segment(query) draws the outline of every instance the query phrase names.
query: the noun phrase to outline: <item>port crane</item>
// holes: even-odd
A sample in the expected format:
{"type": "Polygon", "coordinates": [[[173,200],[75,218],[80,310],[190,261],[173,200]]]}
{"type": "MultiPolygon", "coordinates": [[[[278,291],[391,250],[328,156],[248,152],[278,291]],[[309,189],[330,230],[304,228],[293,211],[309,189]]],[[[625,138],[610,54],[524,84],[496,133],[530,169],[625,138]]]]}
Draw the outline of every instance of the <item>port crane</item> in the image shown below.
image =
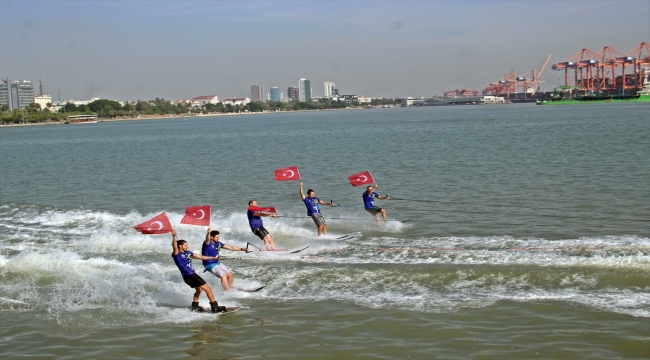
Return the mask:
{"type": "Polygon", "coordinates": [[[607,45],[598,53],[585,48],[563,61],[552,65],[552,70],[564,71],[564,86],[576,86],[578,91],[587,92],[617,93],[640,88],[643,76],[644,68],[650,66],[650,46],[646,41],[626,53],[622,53],[607,45]],[[632,69],[629,73],[627,69],[632,69]]]}
{"type": "Polygon", "coordinates": [[[483,90],[483,94],[496,94],[494,95],[506,94],[509,98],[511,94],[519,92],[524,93],[526,97],[529,93],[532,97],[539,89],[539,84],[543,82],[540,78],[544,70],[552,55],[550,54],[539,67],[535,68],[528,72],[523,74],[516,74],[513,69],[500,80],[492,83],[483,90]]]}

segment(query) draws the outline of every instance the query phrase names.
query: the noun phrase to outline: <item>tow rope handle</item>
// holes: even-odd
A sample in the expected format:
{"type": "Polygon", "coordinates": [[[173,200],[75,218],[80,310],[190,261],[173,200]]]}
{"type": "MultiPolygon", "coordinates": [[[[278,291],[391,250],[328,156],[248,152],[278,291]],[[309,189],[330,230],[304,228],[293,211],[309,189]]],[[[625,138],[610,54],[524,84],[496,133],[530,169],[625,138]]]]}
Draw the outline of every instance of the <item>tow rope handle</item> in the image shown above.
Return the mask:
{"type": "Polygon", "coordinates": [[[246,249],[248,250],[249,245],[252,246],[257,249],[261,251],[262,251],[260,248],[251,243],[248,243],[247,241],[247,245],[246,249]]]}

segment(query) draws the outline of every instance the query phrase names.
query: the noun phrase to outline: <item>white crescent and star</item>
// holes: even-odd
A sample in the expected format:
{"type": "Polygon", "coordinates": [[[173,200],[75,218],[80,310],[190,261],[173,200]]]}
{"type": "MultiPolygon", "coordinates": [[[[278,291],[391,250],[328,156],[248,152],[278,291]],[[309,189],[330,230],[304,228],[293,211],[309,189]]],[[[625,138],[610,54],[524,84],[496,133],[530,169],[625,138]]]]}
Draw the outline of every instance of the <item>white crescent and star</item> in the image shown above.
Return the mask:
{"type": "Polygon", "coordinates": [[[193,214],[194,216],[197,220],[201,220],[204,219],[205,215],[205,211],[201,209],[201,210],[196,211],[201,213],[201,217],[198,217],[196,213],[193,214]]]}
{"type": "Polygon", "coordinates": [[[293,170],[286,170],[288,171],[284,173],[283,176],[288,177],[293,177],[295,174],[293,170]],[[288,176],[286,175],[289,172],[292,174],[288,176]]]}
{"type": "Polygon", "coordinates": [[[159,226],[160,227],[156,230],[161,230],[163,229],[163,225],[162,222],[158,221],[156,221],[151,223],[150,222],[148,230],[152,230],[150,229],[152,228],[154,224],[158,224],[159,226]]]}
{"type": "Polygon", "coordinates": [[[368,180],[367,176],[363,175],[359,177],[358,178],[357,180],[362,182],[366,182],[368,180]],[[363,180],[360,179],[364,178],[363,179],[363,180]]]}

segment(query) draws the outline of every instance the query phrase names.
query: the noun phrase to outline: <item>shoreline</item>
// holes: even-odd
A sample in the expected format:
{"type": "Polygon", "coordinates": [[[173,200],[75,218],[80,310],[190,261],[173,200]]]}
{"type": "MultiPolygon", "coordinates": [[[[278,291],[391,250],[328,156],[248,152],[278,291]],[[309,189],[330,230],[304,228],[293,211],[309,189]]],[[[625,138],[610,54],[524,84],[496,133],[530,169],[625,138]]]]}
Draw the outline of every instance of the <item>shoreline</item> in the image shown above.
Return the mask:
{"type": "MultiPolygon", "coordinates": [[[[181,118],[186,119],[192,118],[211,117],[229,116],[250,115],[275,114],[280,113],[294,113],[305,112],[328,111],[355,110],[366,110],[359,106],[358,108],[330,109],[308,110],[276,111],[256,112],[234,113],[201,114],[195,115],[174,115],[170,114],[164,115],[141,115],[135,118],[131,117],[103,118],[97,118],[97,122],[107,122],[130,121],[150,120],[171,119],[177,119],[181,118]]],[[[67,124],[63,121],[50,121],[46,122],[19,124],[12,124],[0,125],[0,129],[5,128],[31,126],[62,125],[76,125],[74,124],[67,124]]],[[[77,124],[84,124],[81,122],[77,124]]]]}

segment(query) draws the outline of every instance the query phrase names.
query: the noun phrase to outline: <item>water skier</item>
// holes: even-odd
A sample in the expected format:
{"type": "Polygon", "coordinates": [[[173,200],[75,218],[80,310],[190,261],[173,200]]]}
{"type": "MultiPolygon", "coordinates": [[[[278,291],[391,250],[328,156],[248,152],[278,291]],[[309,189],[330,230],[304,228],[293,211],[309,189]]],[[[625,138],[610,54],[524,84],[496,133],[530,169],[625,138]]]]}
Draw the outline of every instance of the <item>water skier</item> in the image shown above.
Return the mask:
{"type": "Polygon", "coordinates": [[[250,210],[250,207],[258,208],[258,203],[254,200],[250,200],[248,204],[249,208],[247,211],[247,215],[252,232],[262,240],[263,240],[266,250],[276,250],[273,237],[271,235],[264,227],[261,217],[265,216],[277,218],[281,215],[271,213],[267,213],[259,210],[250,210]]]}
{"type": "Polygon", "coordinates": [[[317,226],[318,236],[327,235],[327,227],[324,218],[321,213],[319,204],[325,205],[334,206],[332,203],[328,203],[321,200],[315,196],[314,190],[308,188],[307,194],[307,198],[304,194],[302,181],[300,181],[300,194],[302,199],[304,203],[307,208],[307,215],[310,216],[316,225],[317,226]]]}
{"type": "Polygon", "coordinates": [[[219,257],[212,257],[195,254],[188,250],[189,244],[184,240],[177,240],[175,231],[173,229],[172,234],[172,245],[173,251],[172,256],[183,277],[184,282],[195,290],[191,307],[191,311],[198,311],[203,309],[199,307],[199,297],[201,292],[205,292],[210,302],[210,306],[213,313],[224,312],[228,309],[224,306],[219,306],[210,287],[194,270],[192,266],[191,260],[195,258],[203,260],[217,260],[219,257]]]}
{"type": "Polygon", "coordinates": [[[248,248],[243,248],[235,246],[227,245],[219,241],[220,233],[216,230],[212,230],[208,227],[205,240],[202,246],[202,255],[208,258],[203,260],[203,264],[206,270],[221,279],[221,283],[225,291],[229,291],[233,284],[234,278],[232,271],[225,265],[219,261],[219,252],[221,248],[224,248],[233,251],[244,251],[249,252],[248,248]]]}
{"type": "Polygon", "coordinates": [[[390,198],[388,195],[384,196],[380,196],[374,191],[378,186],[378,184],[374,184],[374,186],[368,186],[366,191],[362,195],[365,210],[374,215],[378,224],[380,224],[380,214],[383,216],[384,224],[387,220],[387,215],[385,209],[383,209],[374,205],[374,198],[382,200],[389,200],[390,198]]]}

